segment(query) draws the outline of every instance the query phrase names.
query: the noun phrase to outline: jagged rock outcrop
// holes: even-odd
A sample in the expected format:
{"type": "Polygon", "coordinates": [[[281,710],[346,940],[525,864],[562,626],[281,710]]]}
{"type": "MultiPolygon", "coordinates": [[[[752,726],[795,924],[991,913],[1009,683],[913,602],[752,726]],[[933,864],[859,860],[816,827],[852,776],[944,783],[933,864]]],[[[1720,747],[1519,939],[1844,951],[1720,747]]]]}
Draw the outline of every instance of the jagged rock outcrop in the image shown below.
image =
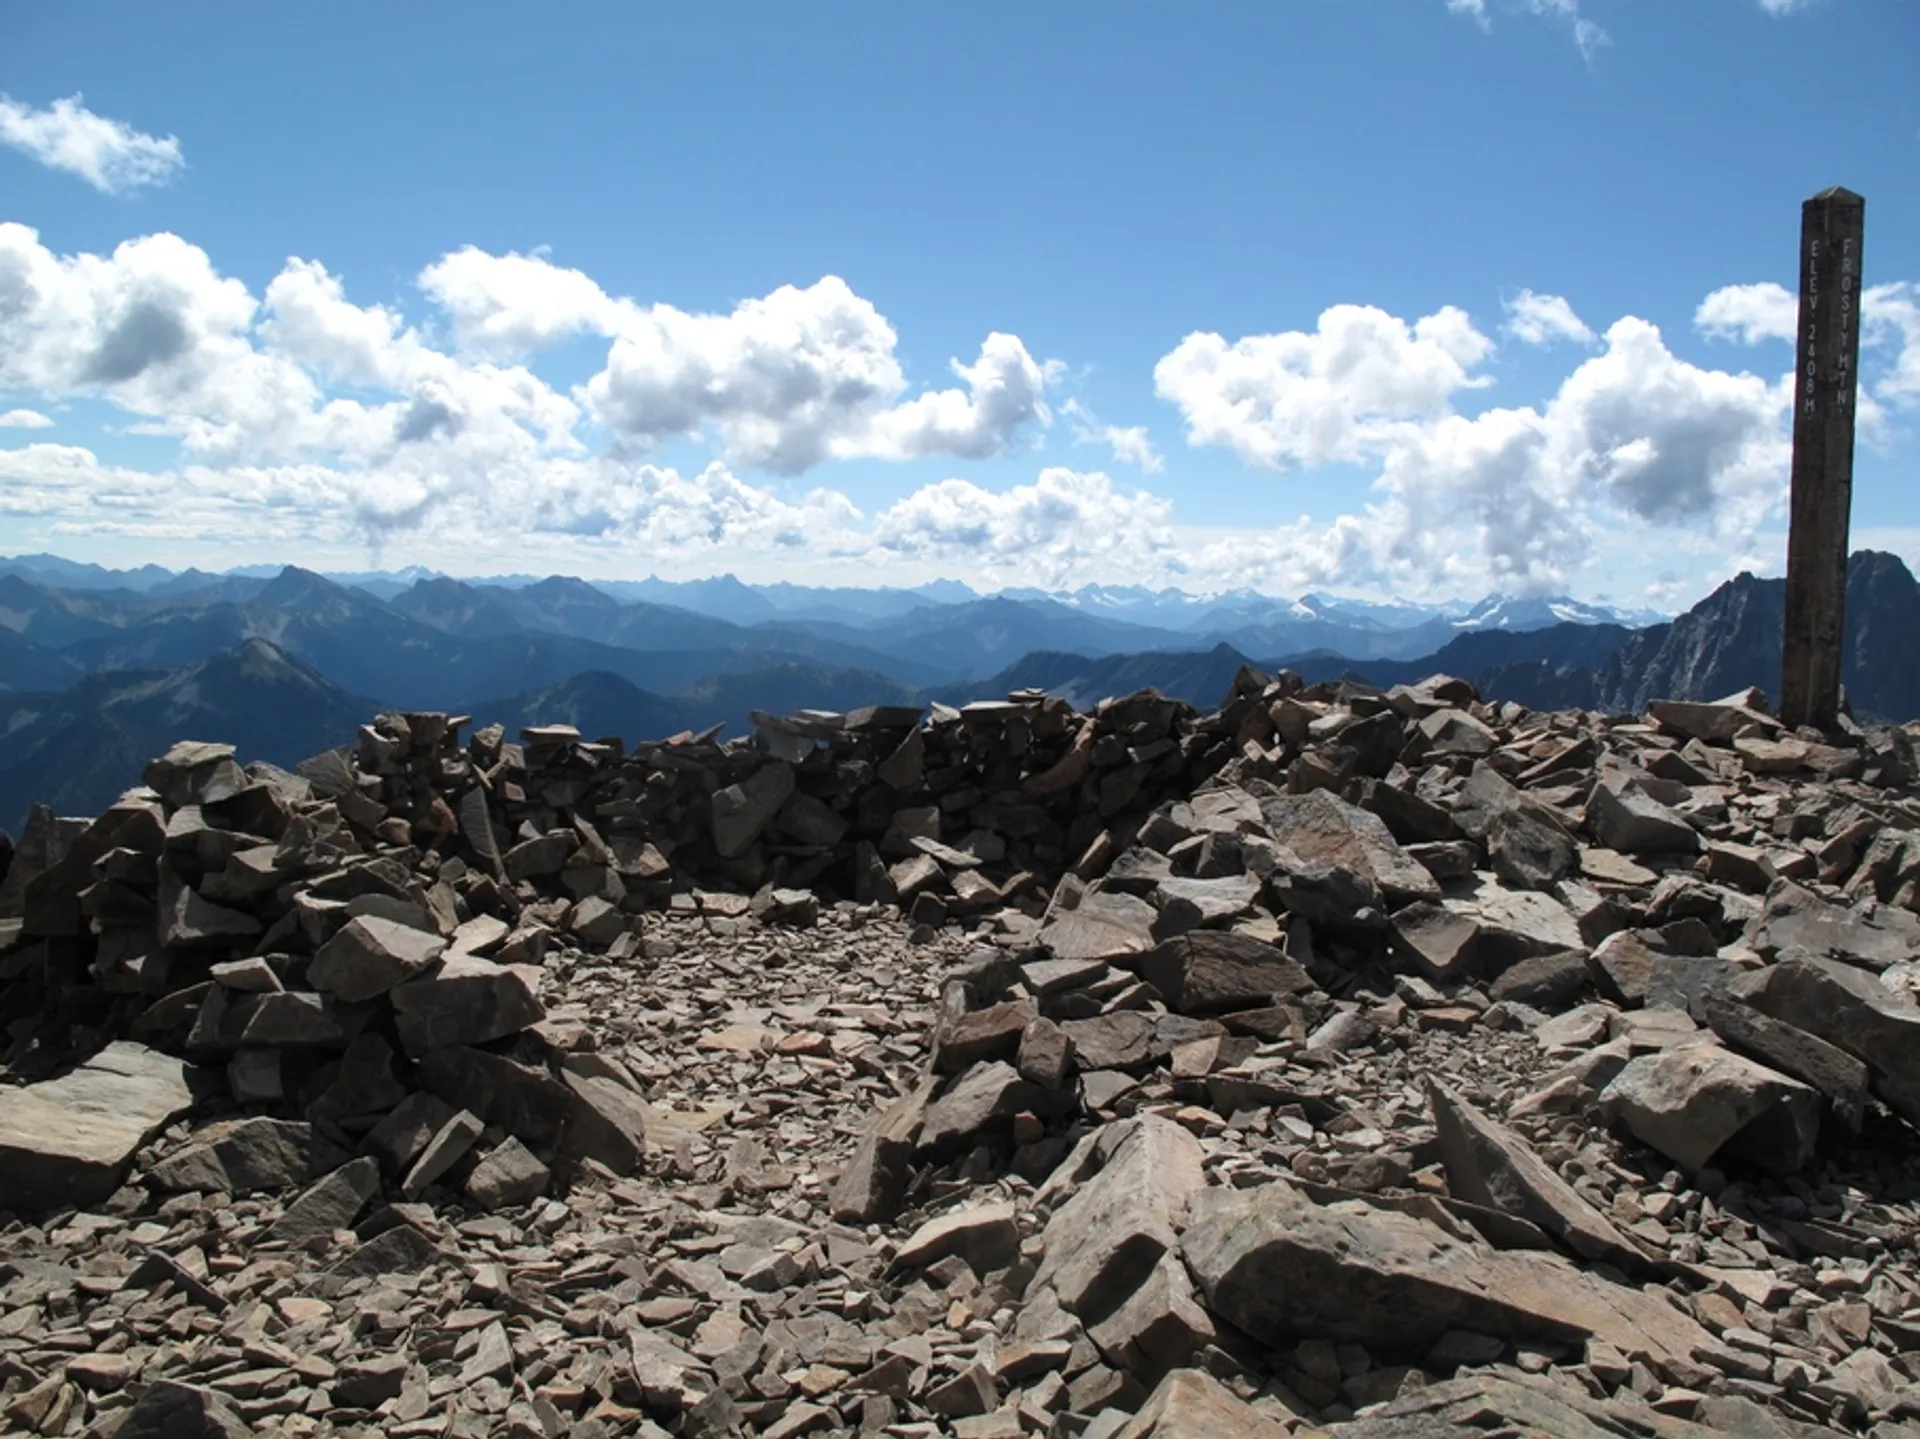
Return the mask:
{"type": "MultiPolygon", "coordinates": [[[[1785,580],[1761,578],[1742,572],[1671,623],[1638,632],[1596,670],[1594,705],[1616,713],[1639,713],[1656,698],[1706,699],[1752,686],[1777,697],[1785,606],[1785,580]]],[[[1858,550],[1848,559],[1842,680],[1851,707],[1860,718],[1908,720],[1920,715],[1920,677],[1909,657],[1914,635],[1920,632],[1920,585],[1897,555],[1858,550]]]]}

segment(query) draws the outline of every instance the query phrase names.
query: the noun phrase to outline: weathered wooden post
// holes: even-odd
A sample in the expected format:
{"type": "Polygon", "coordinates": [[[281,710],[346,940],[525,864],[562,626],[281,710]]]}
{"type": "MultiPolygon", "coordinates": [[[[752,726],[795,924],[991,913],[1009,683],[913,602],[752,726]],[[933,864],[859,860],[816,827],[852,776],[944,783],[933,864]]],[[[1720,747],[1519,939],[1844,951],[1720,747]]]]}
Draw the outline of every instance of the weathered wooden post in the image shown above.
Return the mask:
{"type": "Polygon", "coordinates": [[[1838,716],[1855,421],[1864,198],[1837,186],[1805,200],[1803,210],[1789,537],[1780,715],[1787,724],[1832,729],[1838,716]]]}

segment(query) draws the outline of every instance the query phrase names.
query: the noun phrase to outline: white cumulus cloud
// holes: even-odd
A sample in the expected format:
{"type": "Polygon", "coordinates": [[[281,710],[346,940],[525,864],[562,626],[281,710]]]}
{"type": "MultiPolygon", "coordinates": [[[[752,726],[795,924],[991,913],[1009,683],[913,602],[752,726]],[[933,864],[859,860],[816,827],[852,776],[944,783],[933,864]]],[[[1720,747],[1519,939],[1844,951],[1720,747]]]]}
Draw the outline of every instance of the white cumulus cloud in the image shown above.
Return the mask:
{"type": "Polygon", "coordinates": [[[830,458],[906,459],[941,454],[981,459],[1008,451],[1028,424],[1051,422],[1043,395],[1059,368],[1036,361],[1015,335],[989,334],[974,365],[952,360],[950,368],[967,388],[923,392],[908,399],[909,386],[895,353],[897,334],[875,307],[836,276],[827,276],[809,287],[783,286],[763,298],[744,300],[729,314],[691,314],[665,304],[624,309],[604,368],[582,388],[596,419],[624,438],[644,446],[713,426],[728,460],[792,475],[830,458]]]}
{"type": "Polygon", "coordinates": [[[908,459],[943,454],[980,460],[1006,453],[1030,423],[1050,424],[1052,417],[1043,393],[1063,372],[1058,362],[1037,362],[1017,336],[994,331],[985,338],[978,360],[970,366],[953,359],[948,366],[967,388],[928,391],[864,417],[853,417],[846,434],[834,441],[829,452],[840,458],[908,459]]]}
{"type": "Polygon", "coordinates": [[[1544,345],[1559,340],[1568,340],[1583,344],[1592,342],[1595,336],[1564,297],[1523,289],[1515,299],[1505,303],[1510,317],[1506,326],[1507,332],[1527,344],[1544,345]]]}
{"type": "MultiPolygon", "coordinates": [[[[989,333],[975,362],[950,365],[959,386],[914,392],[897,357],[893,327],[843,281],[831,276],[805,289],[789,286],[718,316],[610,300],[586,277],[537,258],[458,251],[425,270],[421,286],[448,314],[461,348],[448,353],[394,308],[352,303],[341,280],[316,261],[292,257],[257,300],[239,280],[220,275],[204,251],[169,233],[132,239],[106,255],[55,255],[27,226],[0,223],[0,392],[105,399],[132,415],[136,433],[173,436],[211,463],[284,464],[316,459],[365,468],[431,444],[435,466],[512,467],[528,454],[584,452],[579,426],[588,413],[612,432],[624,454],[641,455],[669,436],[711,434],[725,460],[791,475],[831,458],[989,457],[1007,452],[1052,416],[1044,398],[1060,367],[1036,360],[1015,335],[989,333]],[[605,368],[569,396],[510,358],[586,328],[610,335],[605,368]]],[[[393,479],[369,512],[382,522],[437,502],[442,483],[393,479]]]]}
{"type": "Polygon", "coordinates": [[[220,276],[203,250],[167,233],[126,241],[108,255],[55,256],[27,226],[0,222],[0,389],[52,398],[99,396],[148,421],[154,428],[211,447],[248,433],[276,433],[310,413],[319,391],[303,372],[255,349],[249,334],[258,306],[241,281],[220,276]]]}
{"type": "Polygon", "coordinates": [[[1744,528],[1756,523],[1778,494],[1787,456],[1782,425],[1789,398],[1784,382],[1772,383],[1754,375],[1699,368],[1672,355],[1655,325],[1627,316],[1608,329],[1605,352],[1577,367],[1545,411],[1558,465],[1603,488],[1608,501],[1621,511],[1651,522],[1725,518],[1744,528]]]}
{"type": "MultiPolygon", "coordinates": [[[[1363,305],[1334,305],[1298,332],[1186,336],[1154,369],[1192,444],[1222,448],[1274,473],[1334,464],[1364,466],[1371,487],[1342,513],[1256,529],[1183,529],[1170,497],[1087,470],[1042,463],[1015,485],[955,474],[864,512],[844,490],[786,478],[835,458],[1005,455],[1050,418],[1061,373],[1009,333],[993,332],[943,389],[910,382],[890,323],[834,276],[706,314],[616,297],[544,257],[455,251],[422,272],[423,314],[352,300],[346,281],[315,259],[290,258],[257,296],[179,236],[149,234],[102,254],[56,255],[26,226],[0,223],[0,388],[5,429],[47,429],[49,408],[74,398],[113,405],[133,431],[178,442],[167,467],[114,466],[79,444],[29,443],[0,452],[0,506],[21,542],[135,536],[284,555],[405,541],[408,553],[500,566],[678,571],[884,578],[951,574],[987,585],[1110,582],[1382,589],[1413,595],[1558,588],[1623,554],[1675,553],[1696,569],[1747,556],[1785,493],[1790,379],[1689,363],[1647,321],[1627,315],[1595,337],[1562,300],[1528,292],[1510,306],[1507,331],[1586,339],[1591,346],[1545,399],[1466,412],[1493,375],[1494,341],[1453,306],[1413,319],[1363,305]],[[542,348],[584,334],[605,340],[605,365],[574,390],[558,389],[533,369],[542,348]],[[691,433],[712,447],[694,466],[661,464],[655,443],[691,433]]],[[[1900,281],[1864,293],[1862,418],[1920,402],[1920,286],[1900,281]]],[[[1711,294],[1694,317],[1701,332],[1752,341],[1790,332],[1794,297],[1777,286],[1733,286],[1711,294]]],[[[1077,398],[1057,402],[1076,444],[1100,445],[1147,475],[1162,468],[1146,426],[1107,425],[1077,398]]]]}
{"type": "Polygon", "coordinates": [[[1060,375],[1057,364],[1036,360],[1014,334],[989,333],[974,363],[953,360],[948,367],[964,387],[913,392],[896,353],[898,335],[877,308],[836,275],[739,302],[729,313],[697,313],[610,296],[586,273],[556,265],[543,255],[492,255],[468,246],[425,268],[419,285],[451,319],[456,342],[468,354],[523,357],[580,334],[604,335],[611,343],[604,365],[578,392],[594,419],[642,452],[670,438],[712,431],[729,461],[793,475],[831,458],[910,459],[942,454],[983,459],[1009,451],[1025,430],[1051,422],[1044,394],[1060,375]]]}
{"type": "MultiPolygon", "coordinates": [[[[1861,343],[1863,350],[1888,356],[1878,376],[1863,384],[1862,425],[1874,425],[1881,418],[1873,400],[1903,408],[1920,405],[1920,283],[1897,281],[1866,287],[1861,294],[1861,343]]],[[[1773,340],[1794,343],[1798,324],[1798,296],[1774,281],[1723,287],[1711,293],[1696,310],[1695,325],[1709,336],[1752,344],[1773,340]]]]}
{"type": "Polygon", "coordinates": [[[981,459],[1006,453],[1026,428],[1051,422],[1044,392],[1058,379],[1058,365],[1036,360],[1015,335],[988,335],[974,364],[953,360],[949,369],[966,386],[913,394],[896,354],[897,334],[877,309],[837,275],[743,301],[727,314],[701,314],[609,296],[590,276],[537,255],[493,255],[468,246],[425,268],[419,284],[449,316],[462,349],[482,354],[525,356],[579,334],[604,335],[612,342],[604,367],[581,388],[580,397],[595,419],[642,451],[674,436],[716,431],[728,460],[791,475],[834,458],[910,459],[942,454],[981,459]]]}
{"type": "Polygon", "coordinates": [[[964,564],[967,572],[1045,586],[1063,585],[1096,575],[1165,573],[1172,558],[1171,502],[1153,493],[1121,491],[1106,474],[1051,467],[1042,470],[1034,483],[996,493],[965,479],[950,479],[926,486],[879,512],[871,528],[877,549],[897,554],[964,564]]]}
{"type": "Polygon", "coordinates": [[[493,355],[516,357],[532,354],[579,333],[614,334],[624,308],[582,271],[553,265],[542,255],[490,254],[468,245],[427,266],[419,276],[420,287],[449,315],[461,347],[493,355]]]}
{"type": "MultiPolygon", "coordinates": [[[[1748,535],[1785,492],[1787,382],[1697,367],[1673,355],[1654,325],[1626,316],[1601,336],[1602,350],[1576,367],[1545,406],[1497,407],[1468,418],[1453,409],[1450,396],[1478,382],[1466,363],[1454,373],[1412,358],[1419,329],[1377,312],[1363,333],[1400,338],[1366,352],[1400,356],[1424,387],[1403,374],[1377,387],[1364,407],[1339,385],[1302,386],[1299,365],[1248,367],[1199,389],[1166,387],[1187,412],[1192,441],[1229,447],[1251,462],[1280,467],[1285,459],[1368,461],[1378,465],[1373,501],[1317,531],[1304,521],[1264,536],[1256,546],[1223,540],[1204,561],[1258,582],[1261,549],[1314,584],[1332,575],[1413,593],[1479,578],[1522,591],[1562,587],[1605,534],[1636,526],[1735,537],[1748,535]]],[[[1285,346],[1254,345],[1251,350],[1312,354],[1297,334],[1285,346]]],[[[1454,327],[1460,358],[1485,354],[1454,327]]],[[[1235,353],[1222,342],[1204,347],[1206,357],[1235,353]]]]}
{"type": "Polygon", "coordinates": [[[1920,407],[1920,285],[1913,282],[1895,282],[1868,287],[1862,294],[1863,342],[1895,351],[1895,355],[1874,391],[1884,401],[1902,408],[1920,407]]]}
{"type": "Polygon", "coordinates": [[[1155,365],[1156,392],[1181,410],[1190,444],[1228,446],[1249,463],[1278,469],[1362,458],[1402,425],[1445,414],[1455,393],[1490,382],[1473,371],[1492,350],[1492,341],[1475,329],[1465,311],[1448,306],[1410,323],[1372,306],[1336,305],[1322,313],[1315,331],[1252,335],[1230,343],[1217,333],[1192,333],[1155,365]]]}
{"type": "MultiPolygon", "coordinates": [[[[61,533],[186,538],[250,535],[267,544],[409,541],[483,552],[510,542],[629,546],[666,564],[802,555],[811,562],[962,552],[913,521],[952,503],[908,498],[888,526],[889,550],[847,495],[826,487],[797,495],[746,480],[724,462],[737,456],[787,474],[827,458],[998,454],[1050,413],[1043,397],[1060,373],[1009,334],[989,333],[975,362],[952,364],[957,386],[914,391],[897,357],[894,331],[872,305],[834,277],[711,316],[605,298],[597,285],[538,256],[496,258],[463,249],[428,267],[420,282],[455,336],[451,352],[394,307],[353,303],[342,280],[314,259],[290,258],[257,298],[194,245],[164,233],[129,241],[107,254],[56,255],[25,225],[0,225],[0,393],[106,400],[132,419],[123,429],[179,441],[181,464],[149,473],[113,469],[82,446],[32,445],[4,453],[8,512],[47,517],[61,533]],[[583,329],[609,335],[607,367],[570,396],[511,359],[583,329]],[[712,430],[725,457],[692,475],[645,460],[650,440],[712,430]],[[582,436],[586,405],[615,435],[599,454],[582,436]]],[[[1103,507],[1096,493],[1054,476],[995,497],[991,564],[1038,557],[1061,574],[1081,549],[1096,562],[1109,551],[1088,539],[1093,523],[1147,513],[1124,494],[1103,507]],[[1084,512],[1044,544],[1020,527],[1061,519],[1080,498],[1084,512]]],[[[44,423],[38,410],[8,414],[12,429],[44,423]]]]}
{"type": "Polygon", "coordinates": [[[1796,333],[1798,300],[1794,293],[1774,282],[1725,286],[1713,291],[1698,306],[1694,319],[1695,326],[1711,337],[1737,340],[1747,344],[1756,344],[1769,339],[1793,342],[1796,333]]]}
{"type": "Polygon", "coordinates": [[[36,108],[0,93],[0,144],[24,153],[43,165],[77,175],[97,189],[112,195],[143,186],[165,185],[185,164],[177,138],[152,136],[86,109],[80,94],[56,100],[46,108],[36,108]]]}

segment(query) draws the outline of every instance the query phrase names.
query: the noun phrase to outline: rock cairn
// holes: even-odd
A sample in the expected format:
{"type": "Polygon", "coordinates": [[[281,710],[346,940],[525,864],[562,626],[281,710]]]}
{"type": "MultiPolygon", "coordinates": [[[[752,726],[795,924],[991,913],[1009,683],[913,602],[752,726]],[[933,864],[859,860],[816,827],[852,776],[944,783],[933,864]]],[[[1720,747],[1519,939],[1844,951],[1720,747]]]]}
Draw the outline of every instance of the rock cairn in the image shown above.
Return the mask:
{"type": "Polygon", "coordinates": [[[1036,693],[954,709],[761,716],[749,741],[691,734],[629,748],[558,727],[472,734],[461,716],[387,715],[293,773],[182,743],[93,822],[33,816],[0,889],[0,1010],[10,1088],[0,1092],[0,1427],[31,1434],[1068,1436],[1920,1434],[1920,808],[1909,732],[1786,733],[1753,693],[1626,718],[1492,706],[1445,676],[1387,692],[1244,672],[1213,714],[1143,692],[1082,713],[1036,693]]]}

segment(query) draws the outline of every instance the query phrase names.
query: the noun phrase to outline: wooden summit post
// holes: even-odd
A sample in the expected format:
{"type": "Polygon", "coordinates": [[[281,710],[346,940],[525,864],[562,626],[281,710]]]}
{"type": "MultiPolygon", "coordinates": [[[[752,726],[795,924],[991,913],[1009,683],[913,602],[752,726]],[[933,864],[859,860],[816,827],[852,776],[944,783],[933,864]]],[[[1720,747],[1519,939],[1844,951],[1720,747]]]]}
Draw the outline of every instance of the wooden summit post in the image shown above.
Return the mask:
{"type": "Polygon", "coordinates": [[[1838,719],[1855,422],[1864,198],[1837,186],[1803,202],[1789,537],[1780,712],[1785,724],[1831,730],[1838,719]]]}

